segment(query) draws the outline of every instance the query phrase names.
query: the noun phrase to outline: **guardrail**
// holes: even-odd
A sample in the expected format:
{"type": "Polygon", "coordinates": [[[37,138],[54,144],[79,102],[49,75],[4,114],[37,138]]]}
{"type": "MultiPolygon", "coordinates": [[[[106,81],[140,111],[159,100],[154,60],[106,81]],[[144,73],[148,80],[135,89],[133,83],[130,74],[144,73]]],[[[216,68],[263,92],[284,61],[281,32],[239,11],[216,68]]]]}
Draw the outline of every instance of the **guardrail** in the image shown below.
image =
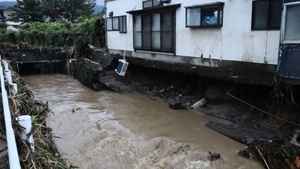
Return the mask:
{"type": "Polygon", "coordinates": [[[9,71],[8,66],[7,62],[6,65],[4,62],[6,68],[4,73],[4,71],[2,65],[2,60],[0,56],[1,63],[0,64],[0,71],[1,91],[2,99],[4,118],[5,122],[6,136],[8,150],[9,162],[10,169],[21,169],[19,158],[14,131],[12,125],[12,118],[9,106],[8,97],[7,91],[5,87],[5,83],[4,74],[7,76],[6,79],[11,82],[12,79],[10,69],[9,71]]]}

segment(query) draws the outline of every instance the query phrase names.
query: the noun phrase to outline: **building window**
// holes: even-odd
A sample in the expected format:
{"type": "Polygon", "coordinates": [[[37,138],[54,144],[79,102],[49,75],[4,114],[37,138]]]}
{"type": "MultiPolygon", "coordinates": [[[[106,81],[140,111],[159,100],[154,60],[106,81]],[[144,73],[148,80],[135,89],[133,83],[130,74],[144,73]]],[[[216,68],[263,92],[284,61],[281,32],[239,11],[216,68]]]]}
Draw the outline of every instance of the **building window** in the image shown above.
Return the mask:
{"type": "Polygon", "coordinates": [[[278,30],[280,29],[281,21],[282,1],[283,0],[254,0],[252,6],[252,30],[278,30]]]}
{"type": "Polygon", "coordinates": [[[134,45],[135,49],[142,49],[142,16],[140,15],[138,15],[134,17],[134,45]]]}
{"type": "Polygon", "coordinates": [[[147,0],[143,2],[143,6],[144,10],[146,8],[151,8],[156,7],[161,5],[161,4],[160,0],[147,0]]]}
{"type": "Polygon", "coordinates": [[[119,26],[119,17],[112,17],[112,30],[115,31],[119,31],[120,27],[119,26]]]}
{"type": "Polygon", "coordinates": [[[175,49],[175,12],[171,11],[166,11],[160,12],[151,13],[136,15],[134,17],[134,48],[137,50],[145,50],[161,52],[167,52],[174,53],[175,49]]]}
{"type": "Polygon", "coordinates": [[[120,33],[127,33],[127,17],[125,16],[117,16],[113,17],[110,17],[106,19],[106,27],[107,31],[120,31],[120,33]]]}
{"type": "Polygon", "coordinates": [[[120,33],[127,33],[127,16],[121,16],[119,17],[120,27],[120,33]]]}
{"type": "Polygon", "coordinates": [[[106,21],[106,27],[107,31],[112,31],[113,29],[112,22],[112,18],[107,18],[106,21]]]}
{"type": "Polygon", "coordinates": [[[186,27],[197,28],[218,28],[222,27],[223,23],[223,11],[224,3],[215,3],[217,4],[206,5],[187,7],[186,10],[186,27]]]}
{"type": "Polygon", "coordinates": [[[300,36],[299,32],[300,28],[300,4],[295,4],[293,5],[287,5],[286,8],[284,28],[284,40],[287,42],[295,42],[299,43],[300,41],[300,36]]]}

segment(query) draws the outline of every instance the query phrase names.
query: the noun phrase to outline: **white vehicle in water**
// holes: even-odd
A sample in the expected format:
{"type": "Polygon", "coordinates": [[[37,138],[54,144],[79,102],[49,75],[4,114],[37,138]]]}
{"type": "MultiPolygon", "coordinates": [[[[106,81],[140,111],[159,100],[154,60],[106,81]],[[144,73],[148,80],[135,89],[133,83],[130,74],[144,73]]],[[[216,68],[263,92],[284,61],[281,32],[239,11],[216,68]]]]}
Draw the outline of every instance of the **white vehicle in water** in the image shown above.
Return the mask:
{"type": "Polygon", "coordinates": [[[228,79],[246,83],[265,84],[269,85],[273,83],[274,76],[282,75],[280,76],[290,79],[300,79],[300,72],[295,64],[294,59],[290,64],[291,58],[297,58],[290,55],[299,55],[294,52],[286,51],[292,43],[293,49],[300,40],[299,34],[300,28],[299,20],[300,16],[300,9],[299,0],[204,0],[167,0],[162,1],[156,0],[106,0],[107,45],[111,54],[120,54],[120,56],[126,56],[131,63],[176,71],[190,72],[205,76],[223,79],[228,79]]]}

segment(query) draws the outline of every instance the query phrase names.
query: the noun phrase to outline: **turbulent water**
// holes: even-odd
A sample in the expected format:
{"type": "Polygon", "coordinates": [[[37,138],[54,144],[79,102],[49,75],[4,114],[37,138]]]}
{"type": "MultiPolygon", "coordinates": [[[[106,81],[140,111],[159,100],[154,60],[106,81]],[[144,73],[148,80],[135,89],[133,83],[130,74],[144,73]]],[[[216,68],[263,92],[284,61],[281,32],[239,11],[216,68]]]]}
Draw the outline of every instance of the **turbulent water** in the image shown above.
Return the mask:
{"type": "Polygon", "coordinates": [[[205,127],[208,117],[187,111],[177,111],[169,109],[167,104],[160,100],[137,94],[114,93],[109,91],[95,92],[83,86],[76,80],[69,76],[63,75],[36,75],[23,77],[28,82],[30,89],[34,92],[36,99],[47,102],[53,112],[48,118],[48,125],[52,128],[54,133],[57,138],[55,140],[59,150],[67,161],[82,169],[257,169],[261,168],[257,163],[240,158],[237,153],[243,146],[205,127]],[[208,152],[215,152],[221,154],[221,159],[216,161],[210,161],[208,158],[208,152]]]}

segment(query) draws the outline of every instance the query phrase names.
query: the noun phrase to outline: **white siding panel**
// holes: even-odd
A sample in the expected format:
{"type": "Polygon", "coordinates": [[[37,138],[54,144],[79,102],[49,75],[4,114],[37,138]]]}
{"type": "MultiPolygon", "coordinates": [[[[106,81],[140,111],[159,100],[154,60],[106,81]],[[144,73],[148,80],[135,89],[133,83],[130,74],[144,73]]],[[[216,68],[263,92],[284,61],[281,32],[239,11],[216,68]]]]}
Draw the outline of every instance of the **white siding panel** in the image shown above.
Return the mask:
{"type": "MultiPolygon", "coordinates": [[[[181,7],[177,10],[176,17],[176,55],[187,57],[199,57],[219,59],[223,60],[240,61],[259,63],[277,64],[279,43],[280,35],[279,31],[252,31],[251,28],[252,6],[252,0],[223,0],[225,3],[224,12],[223,27],[219,29],[196,29],[186,28],[186,24],[185,7],[216,2],[220,2],[220,0],[172,0],[172,4],[176,4],[180,3],[181,7]]],[[[132,16],[128,14],[127,17],[127,34],[121,34],[118,32],[107,32],[108,39],[107,41],[109,49],[124,50],[133,51],[133,25],[132,16]]],[[[107,3],[107,14],[113,10],[115,16],[127,14],[127,11],[142,9],[142,4],[143,0],[116,0],[107,3]]]]}

